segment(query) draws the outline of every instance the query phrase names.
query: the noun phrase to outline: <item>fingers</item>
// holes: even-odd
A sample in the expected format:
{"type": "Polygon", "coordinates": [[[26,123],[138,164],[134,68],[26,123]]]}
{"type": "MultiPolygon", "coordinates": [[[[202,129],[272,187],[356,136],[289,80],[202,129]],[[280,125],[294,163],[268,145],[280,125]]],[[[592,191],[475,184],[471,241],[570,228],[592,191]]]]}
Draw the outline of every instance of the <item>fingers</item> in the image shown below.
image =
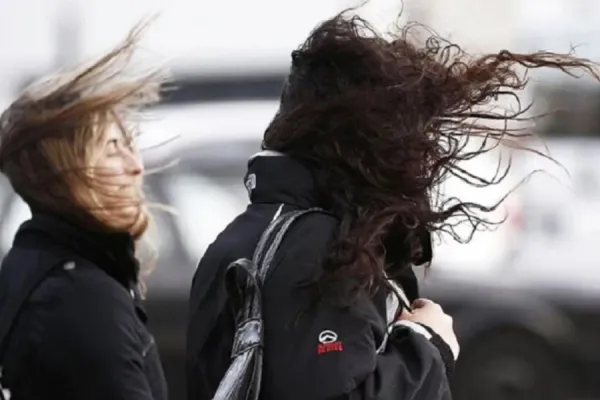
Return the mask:
{"type": "Polygon", "coordinates": [[[409,319],[412,315],[412,314],[406,307],[402,307],[402,310],[399,316],[398,315],[398,319],[409,319]]]}
{"type": "Polygon", "coordinates": [[[417,299],[412,303],[412,307],[415,309],[422,308],[426,306],[427,305],[435,305],[437,304],[428,299],[422,298],[418,299],[417,299]]]}

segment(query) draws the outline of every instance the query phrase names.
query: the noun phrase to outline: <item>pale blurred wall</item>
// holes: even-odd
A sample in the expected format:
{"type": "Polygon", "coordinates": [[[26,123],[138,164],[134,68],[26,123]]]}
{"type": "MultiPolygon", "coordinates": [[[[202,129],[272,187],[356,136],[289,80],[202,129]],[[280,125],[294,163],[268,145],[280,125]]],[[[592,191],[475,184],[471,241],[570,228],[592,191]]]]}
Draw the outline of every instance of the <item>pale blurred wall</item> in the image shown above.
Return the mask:
{"type": "MultiPolygon", "coordinates": [[[[205,1],[183,0],[1,0],[2,10],[0,17],[0,99],[6,90],[18,85],[19,75],[51,68],[72,59],[76,60],[101,53],[119,41],[130,27],[142,17],[158,12],[163,14],[149,32],[144,43],[149,50],[168,58],[193,60],[198,67],[210,69],[210,61],[227,56],[270,56],[284,54],[301,41],[315,24],[343,8],[359,4],[361,0],[324,0],[309,2],[286,0],[221,0],[205,1]],[[63,28],[57,29],[62,22],[63,28]]],[[[392,0],[371,0],[361,12],[381,28],[392,21],[402,5],[406,16],[429,24],[444,35],[449,35],[472,50],[490,50],[506,47],[529,48],[536,46],[566,52],[570,42],[578,44],[600,33],[600,2],[595,0],[392,0]]],[[[600,58],[600,49],[595,40],[588,40],[578,51],[594,58],[600,58]]]]}
{"type": "MultiPolygon", "coordinates": [[[[23,78],[97,56],[119,42],[133,25],[145,17],[159,13],[159,18],[149,29],[141,43],[147,54],[156,56],[157,60],[168,62],[182,70],[204,72],[281,68],[288,65],[290,51],[302,42],[312,28],[319,22],[345,8],[359,4],[361,0],[322,0],[311,2],[280,0],[216,0],[210,1],[178,0],[0,0],[2,11],[0,15],[0,106],[5,105],[5,101],[23,82],[23,78]]],[[[401,6],[401,2],[394,0],[373,0],[361,11],[377,25],[394,18],[401,6]]]]}
{"type": "Polygon", "coordinates": [[[491,51],[513,46],[520,34],[520,24],[523,0],[451,0],[422,0],[405,2],[411,19],[426,23],[441,35],[459,43],[470,51],[491,51]]]}

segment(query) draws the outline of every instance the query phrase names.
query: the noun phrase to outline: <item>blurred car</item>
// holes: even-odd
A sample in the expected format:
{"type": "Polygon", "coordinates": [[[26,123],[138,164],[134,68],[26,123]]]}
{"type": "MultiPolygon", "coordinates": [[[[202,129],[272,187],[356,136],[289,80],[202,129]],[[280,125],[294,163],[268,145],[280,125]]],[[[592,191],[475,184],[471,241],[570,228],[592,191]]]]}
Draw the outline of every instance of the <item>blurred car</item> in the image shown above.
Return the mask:
{"type": "Polygon", "coordinates": [[[504,269],[480,273],[434,270],[422,283],[423,295],[440,303],[453,318],[456,332],[462,347],[453,380],[453,391],[455,398],[461,400],[490,399],[540,400],[544,399],[563,400],[599,398],[600,392],[597,375],[600,365],[600,271],[578,271],[576,266],[565,266],[564,271],[545,274],[541,269],[529,270],[526,265],[513,265],[504,269]]]}
{"type": "MultiPolygon", "coordinates": [[[[532,268],[513,260],[504,264],[495,262],[496,268],[485,268],[485,257],[477,259],[482,268],[465,270],[444,267],[443,256],[423,281],[423,294],[441,303],[454,318],[462,350],[453,382],[456,400],[528,399],[558,400],[600,396],[600,387],[593,382],[600,367],[600,276],[590,269],[581,269],[567,263],[549,273],[543,268],[532,268]]],[[[247,159],[259,149],[262,132],[278,108],[275,100],[247,100],[164,106],[154,109],[150,119],[142,123],[140,143],[147,171],[162,170],[148,175],[146,182],[150,201],[174,207],[176,213],[156,211],[154,224],[146,238],[155,245],[159,255],[156,271],[147,279],[148,291],[147,305],[151,328],[159,345],[173,400],[185,400],[184,346],[188,292],[197,261],[216,236],[249,203],[243,181],[247,159]],[[179,163],[168,167],[176,157],[179,163]]],[[[6,253],[19,223],[28,217],[28,209],[3,182],[0,186],[0,254],[6,253]]]]}

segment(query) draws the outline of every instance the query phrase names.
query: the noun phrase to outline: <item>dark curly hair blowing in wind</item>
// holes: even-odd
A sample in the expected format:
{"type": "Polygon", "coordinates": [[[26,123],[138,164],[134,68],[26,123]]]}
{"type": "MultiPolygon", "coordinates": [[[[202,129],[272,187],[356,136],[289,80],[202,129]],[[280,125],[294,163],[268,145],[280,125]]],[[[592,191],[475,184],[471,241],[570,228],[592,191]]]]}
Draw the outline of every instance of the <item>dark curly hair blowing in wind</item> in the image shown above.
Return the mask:
{"type": "Polygon", "coordinates": [[[497,207],[459,201],[436,203],[436,188],[451,175],[471,185],[484,187],[498,184],[505,178],[510,167],[501,168],[493,179],[472,175],[458,164],[490,152],[501,144],[525,150],[519,139],[530,134],[522,128],[514,128],[508,123],[536,118],[527,116],[528,107],[520,104],[517,93],[527,85],[526,70],[546,67],[560,70],[571,75],[580,70],[599,79],[593,62],[566,54],[544,52],[517,54],[506,51],[474,57],[433,33],[420,45],[412,33],[421,25],[406,25],[390,40],[379,34],[362,19],[345,11],[319,25],[300,48],[293,52],[291,71],[282,95],[280,110],[265,133],[263,147],[284,153],[311,166],[325,202],[341,219],[337,237],[324,265],[324,273],[318,279],[321,294],[343,304],[349,304],[361,288],[374,290],[383,283],[386,251],[398,246],[403,248],[404,259],[398,270],[429,261],[423,239],[436,232],[454,232],[449,220],[458,216],[472,225],[473,232],[478,226],[493,223],[477,215],[493,210],[497,207]],[[502,95],[517,99],[517,109],[509,112],[494,109],[491,104],[502,95]]]}

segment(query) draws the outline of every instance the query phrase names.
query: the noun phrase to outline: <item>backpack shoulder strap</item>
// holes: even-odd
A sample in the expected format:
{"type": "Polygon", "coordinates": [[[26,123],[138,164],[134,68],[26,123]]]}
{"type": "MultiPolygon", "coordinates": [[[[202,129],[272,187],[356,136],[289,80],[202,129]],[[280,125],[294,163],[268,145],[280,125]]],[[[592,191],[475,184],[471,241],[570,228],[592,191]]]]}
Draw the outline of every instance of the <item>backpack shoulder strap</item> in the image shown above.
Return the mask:
{"type": "Polygon", "coordinates": [[[259,276],[263,282],[271,269],[271,265],[275,255],[281,244],[285,235],[288,231],[293,223],[303,216],[312,213],[325,213],[325,211],[319,208],[312,208],[308,209],[292,211],[280,216],[274,220],[263,234],[255,252],[253,259],[254,264],[256,264],[260,272],[259,276]]]}
{"type": "Polygon", "coordinates": [[[274,257],[291,225],[301,217],[309,213],[322,212],[326,212],[318,208],[307,209],[291,211],[281,215],[270,223],[263,233],[254,252],[253,260],[243,259],[237,260],[228,266],[226,274],[226,279],[228,292],[242,309],[242,314],[241,318],[255,318],[260,311],[258,308],[260,300],[260,292],[268,274],[272,271],[272,266],[274,257]],[[238,276],[233,271],[242,271],[246,277],[245,294],[236,289],[238,276]]]}
{"type": "Polygon", "coordinates": [[[231,355],[231,363],[213,398],[215,400],[243,398],[253,400],[257,400],[259,396],[262,376],[262,349],[264,345],[264,331],[262,309],[262,286],[267,275],[272,269],[272,261],[286,233],[294,222],[304,215],[315,212],[325,212],[319,208],[293,211],[283,214],[271,222],[262,235],[255,250],[253,259],[240,259],[230,264],[227,269],[226,276],[226,283],[229,294],[233,299],[237,299],[238,307],[237,328],[234,338],[231,355]],[[242,291],[238,286],[238,271],[242,271],[246,278],[246,283],[242,291]]]}

